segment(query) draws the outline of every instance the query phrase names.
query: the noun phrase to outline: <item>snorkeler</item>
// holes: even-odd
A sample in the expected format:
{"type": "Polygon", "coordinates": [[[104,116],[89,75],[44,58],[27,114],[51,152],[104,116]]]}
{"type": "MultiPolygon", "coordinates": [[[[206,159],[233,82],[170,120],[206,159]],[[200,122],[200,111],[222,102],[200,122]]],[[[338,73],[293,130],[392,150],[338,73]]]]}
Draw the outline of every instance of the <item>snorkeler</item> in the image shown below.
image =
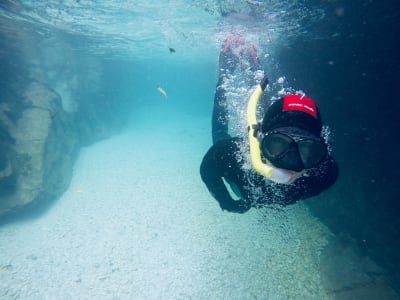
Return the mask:
{"type": "Polygon", "coordinates": [[[267,77],[258,85],[249,100],[247,114],[248,120],[248,137],[231,137],[228,132],[228,113],[226,91],[223,83],[226,76],[233,73],[239,64],[244,68],[259,69],[259,64],[254,47],[248,46],[238,37],[229,37],[226,42],[220,54],[220,71],[214,99],[212,122],[212,130],[213,144],[204,157],[200,167],[201,178],[222,209],[231,212],[244,213],[252,207],[260,207],[272,204],[287,205],[317,195],[334,184],[338,175],[338,166],[330,154],[327,142],[323,137],[321,116],[314,101],[303,95],[286,95],[282,98],[273,102],[266,110],[262,122],[258,123],[256,119],[256,109],[258,101],[269,83],[267,77]],[[234,200],[234,194],[240,200],[234,200]],[[250,157],[251,164],[248,163],[250,157]]]}

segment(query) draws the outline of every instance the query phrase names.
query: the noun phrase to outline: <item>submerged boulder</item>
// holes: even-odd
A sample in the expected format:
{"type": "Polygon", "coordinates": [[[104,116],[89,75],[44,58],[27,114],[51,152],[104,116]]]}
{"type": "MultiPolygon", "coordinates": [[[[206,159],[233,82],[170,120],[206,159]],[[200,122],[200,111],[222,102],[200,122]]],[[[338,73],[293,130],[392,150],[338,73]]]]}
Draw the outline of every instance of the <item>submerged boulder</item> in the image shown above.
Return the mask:
{"type": "Polygon", "coordinates": [[[67,135],[66,131],[73,129],[69,124],[71,120],[62,109],[60,96],[46,85],[36,81],[30,81],[21,92],[14,95],[17,99],[9,98],[1,99],[0,114],[0,126],[2,134],[5,138],[0,145],[1,156],[0,167],[0,215],[10,212],[28,204],[46,198],[44,194],[48,193],[46,186],[51,186],[55,190],[60,190],[61,186],[65,187],[67,180],[60,173],[60,167],[54,167],[55,162],[61,162],[60,165],[70,162],[67,169],[71,169],[73,159],[68,157],[76,154],[79,143],[72,133],[67,135]],[[51,175],[51,170],[59,174],[59,179],[51,175]]]}

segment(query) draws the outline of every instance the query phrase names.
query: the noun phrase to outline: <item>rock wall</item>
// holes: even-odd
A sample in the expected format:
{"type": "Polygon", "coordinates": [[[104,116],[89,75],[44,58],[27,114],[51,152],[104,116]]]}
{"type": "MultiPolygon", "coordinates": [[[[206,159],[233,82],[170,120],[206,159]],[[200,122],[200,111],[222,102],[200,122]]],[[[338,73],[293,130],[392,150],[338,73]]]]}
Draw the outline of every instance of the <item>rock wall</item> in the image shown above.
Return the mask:
{"type": "MultiPolygon", "coordinates": [[[[67,125],[65,121],[63,123],[59,120],[62,114],[60,98],[57,94],[42,83],[32,81],[27,83],[25,87],[18,95],[19,99],[3,99],[1,104],[0,117],[1,126],[10,138],[8,143],[4,140],[2,141],[4,154],[4,159],[2,163],[3,168],[0,180],[1,201],[0,214],[5,213],[23,206],[39,198],[44,189],[46,179],[45,175],[47,171],[47,158],[44,154],[49,145],[49,138],[57,128],[59,126],[67,125]],[[18,105],[13,105],[9,102],[18,102],[18,105]]],[[[54,153],[61,160],[61,153],[54,153]]],[[[70,155],[70,153],[65,153],[65,155],[70,155]]]]}
{"type": "Polygon", "coordinates": [[[398,52],[394,43],[396,30],[392,27],[398,22],[390,23],[390,19],[376,18],[372,16],[382,8],[376,2],[370,12],[364,7],[353,2],[354,9],[350,15],[350,5],[344,17],[329,21],[335,28],[320,28],[323,35],[333,34],[331,39],[315,42],[298,40],[293,42],[296,47],[283,47],[278,59],[292,86],[305,91],[319,103],[323,119],[332,128],[333,153],[339,164],[340,174],[337,183],[319,197],[308,201],[312,211],[336,233],[354,241],[361,255],[368,254],[388,270],[396,288],[400,291],[400,220],[398,216],[400,187],[397,174],[400,167],[398,135],[398,118],[397,113],[400,109],[397,93],[398,77],[393,75],[398,73],[398,52]],[[371,20],[367,23],[353,23],[358,17],[371,20]]]}
{"type": "Polygon", "coordinates": [[[114,103],[103,102],[99,107],[98,103],[99,97],[89,98],[81,98],[80,109],[74,112],[67,111],[63,108],[61,95],[46,84],[32,79],[27,79],[17,85],[18,89],[11,92],[9,97],[0,96],[0,196],[0,216],[14,212],[18,212],[21,208],[48,201],[55,200],[68,186],[72,173],[73,164],[81,147],[107,137],[114,133],[123,125],[127,115],[121,114],[121,107],[117,108],[114,103]]]}
{"type": "Polygon", "coordinates": [[[103,78],[105,72],[104,65],[100,58],[75,50],[73,38],[61,33],[53,33],[46,37],[22,25],[16,21],[0,18],[0,86],[1,90],[0,99],[0,222],[5,216],[18,215],[24,209],[28,212],[34,206],[54,201],[68,187],[72,174],[73,165],[81,147],[107,137],[119,130],[128,116],[127,102],[119,99],[117,91],[110,98],[107,91],[115,83],[103,78]]]}

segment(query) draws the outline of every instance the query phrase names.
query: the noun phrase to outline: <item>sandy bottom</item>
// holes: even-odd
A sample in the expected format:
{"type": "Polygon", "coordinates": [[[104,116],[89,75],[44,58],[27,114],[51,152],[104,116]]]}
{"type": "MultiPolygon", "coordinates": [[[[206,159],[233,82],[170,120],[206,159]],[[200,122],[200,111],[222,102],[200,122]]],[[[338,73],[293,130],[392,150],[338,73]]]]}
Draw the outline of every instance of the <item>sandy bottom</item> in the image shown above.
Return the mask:
{"type": "Polygon", "coordinates": [[[209,128],[203,128],[209,120],[191,118],[190,126],[172,120],[162,129],[145,125],[82,150],[74,171],[74,176],[69,189],[47,212],[37,219],[5,225],[0,228],[0,299],[319,299],[329,299],[329,294],[323,287],[321,276],[321,252],[332,235],[318,220],[311,216],[304,204],[297,204],[283,210],[251,210],[244,215],[222,212],[201,181],[198,170],[203,155],[210,145],[209,128]]]}

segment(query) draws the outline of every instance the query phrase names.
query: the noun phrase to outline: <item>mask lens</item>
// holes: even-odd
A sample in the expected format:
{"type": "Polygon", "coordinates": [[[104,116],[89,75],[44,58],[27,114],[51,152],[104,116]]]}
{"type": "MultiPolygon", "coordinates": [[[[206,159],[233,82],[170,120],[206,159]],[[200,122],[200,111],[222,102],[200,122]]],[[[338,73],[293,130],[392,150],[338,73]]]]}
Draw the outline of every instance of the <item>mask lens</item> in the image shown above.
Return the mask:
{"type": "Polygon", "coordinates": [[[268,158],[272,158],[276,159],[283,155],[290,147],[293,142],[293,140],[289,137],[285,135],[277,133],[269,135],[265,136],[265,137],[262,142],[262,151],[264,155],[268,158]]]}
{"type": "Polygon", "coordinates": [[[262,152],[266,159],[272,164],[276,167],[295,171],[299,171],[303,169],[303,165],[299,156],[298,153],[295,141],[289,136],[284,134],[278,133],[273,133],[265,136],[262,142],[262,152]]]}
{"type": "Polygon", "coordinates": [[[303,163],[305,167],[306,168],[310,168],[316,165],[322,161],[325,157],[327,153],[326,144],[320,141],[309,139],[305,139],[307,140],[302,140],[298,142],[298,146],[299,154],[303,163]]]}

